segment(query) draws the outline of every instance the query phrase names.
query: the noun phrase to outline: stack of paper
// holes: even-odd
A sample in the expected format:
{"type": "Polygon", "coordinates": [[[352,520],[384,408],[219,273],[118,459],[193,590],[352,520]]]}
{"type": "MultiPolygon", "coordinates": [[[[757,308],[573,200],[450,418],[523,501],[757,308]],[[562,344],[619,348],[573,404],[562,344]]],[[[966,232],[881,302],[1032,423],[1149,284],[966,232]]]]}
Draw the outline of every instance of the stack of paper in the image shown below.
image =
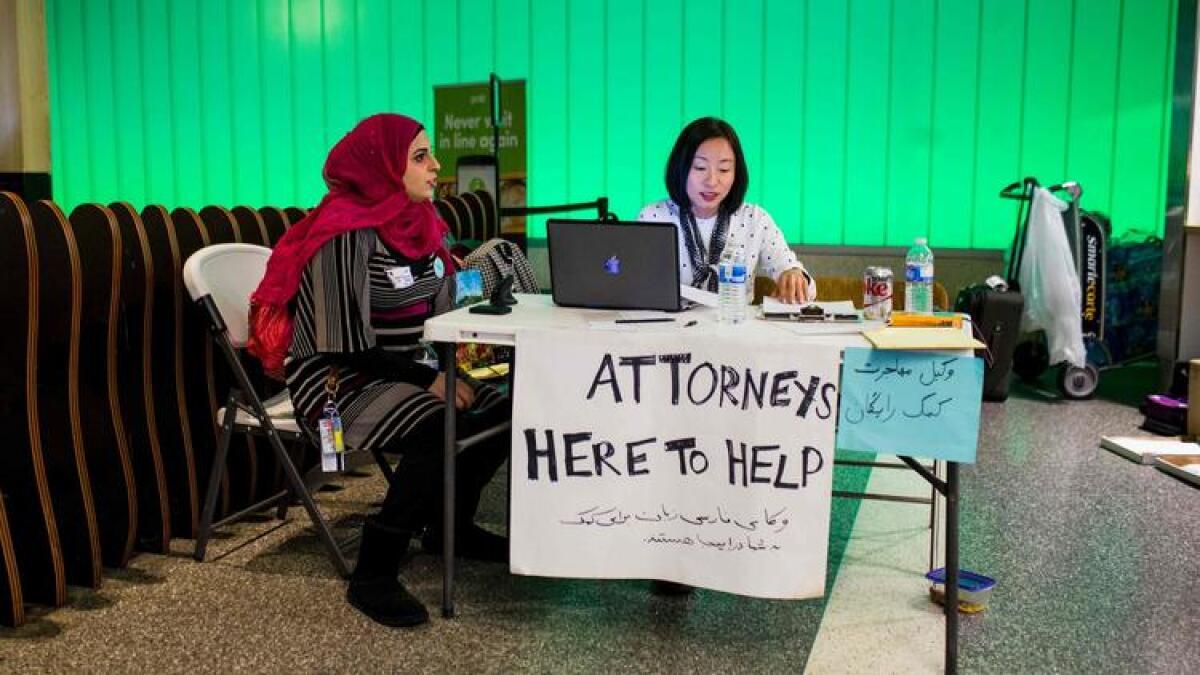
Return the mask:
{"type": "Polygon", "coordinates": [[[1146,437],[1106,436],[1101,439],[1100,446],[1139,464],[1152,464],[1157,456],[1175,456],[1200,455],[1200,444],[1182,441],[1179,437],[1150,436],[1146,437]]]}
{"type": "Polygon", "coordinates": [[[800,303],[796,304],[783,302],[772,297],[768,296],[763,298],[762,309],[764,315],[799,315],[805,307],[815,306],[821,308],[826,316],[839,315],[860,315],[860,312],[856,309],[851,301],[839,301],[800,303]]]}
{"type": "Polygon", "coordinates": [[[1159,469],[1189,483],[1200,486],[1200,455],[1172,455],[1156,457],[1155,464],[1159,469]]]}
{"type": "Polygon", "coordinates": [[[984,349],[985,344],[965,334],[961,329],[949,328],[901,328],[887,327],[875,330],[862,333],[877,349],[916,350],[949,349],[984,349]]]}

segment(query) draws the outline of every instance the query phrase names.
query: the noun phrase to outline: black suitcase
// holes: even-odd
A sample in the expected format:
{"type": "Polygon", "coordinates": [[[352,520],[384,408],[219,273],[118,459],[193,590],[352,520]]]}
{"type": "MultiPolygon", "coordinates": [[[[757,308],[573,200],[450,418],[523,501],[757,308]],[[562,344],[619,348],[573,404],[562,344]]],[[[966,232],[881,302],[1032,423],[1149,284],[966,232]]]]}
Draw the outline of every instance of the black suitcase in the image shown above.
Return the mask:
{"type": "Polygon", "coordinates": [[[979,355],[985,358],[985,370],[983,388],[983,400],[1002,401],[1007,399],[1012,370],[1013,356],[1019,335],[1024,301],[1021,293],[993,288],[985,284],[976,284],[961,290],[956,298],[955,310],[969,314],[974,325],[975,336],[988,346],[985,354],[981,349],[979,355]]]}

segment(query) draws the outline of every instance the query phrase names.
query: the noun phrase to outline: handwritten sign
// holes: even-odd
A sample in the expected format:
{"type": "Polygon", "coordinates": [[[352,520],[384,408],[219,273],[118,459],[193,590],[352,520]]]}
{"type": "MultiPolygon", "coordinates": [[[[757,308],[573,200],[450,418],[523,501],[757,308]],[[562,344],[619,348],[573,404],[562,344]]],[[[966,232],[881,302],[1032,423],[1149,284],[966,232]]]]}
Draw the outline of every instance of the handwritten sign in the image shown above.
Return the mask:
{"type": "Polygon", "coordinates": [[[658,578],[757,597],[801,598],[821,596],[824,588],[832,478],[834,425],[837,418],[837,345],[790,346],[786,349],[747,336],[689,334],[685,344],[674,331],[621,333],[544,331],[518,333],[519,368],[515,379],[512,463],[511,566],[513,573],[582,578],[658,578]]]}
{"type": "Polygon", "coordinates": [[[844,353],[837,445],[839,449],[872,451],[969,463],[975,460],[979,427],[983,366],[981,359],[935,353],[847,348],[844,353]]]}

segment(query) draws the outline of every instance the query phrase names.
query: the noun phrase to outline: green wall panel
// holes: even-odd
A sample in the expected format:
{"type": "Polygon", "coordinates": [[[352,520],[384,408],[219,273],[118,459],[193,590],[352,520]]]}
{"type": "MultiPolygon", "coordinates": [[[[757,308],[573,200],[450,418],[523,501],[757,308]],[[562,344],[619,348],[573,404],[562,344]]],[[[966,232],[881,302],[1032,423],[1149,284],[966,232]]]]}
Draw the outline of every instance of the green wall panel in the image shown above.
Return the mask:
{"type": "Polygon", "coordinates": [[[726,82],[722,72],[722,53],[729,44],[748,54],[753,51],[753,44],[739,35],[723,31],[724,0],[685,0],[682,4],[682,11],[675,19],[661,26],[659,30],[681,30],[683,35],[681,72],[674,76],[682,78],[681,108],[684,119],[689,120],[719,112],[722,104],[722,92],[726,82]]]}
{"type": "Polygon", "coordinates": [[[971,200],[958,197],[974,193],[974,151],[976,142],[977,82],[980,8],[977,4],[951,0],[938,0],[936,7],[937,19],[933,66],[933,102],[930,125],[932,129],[928,187],[930,212],[937,215],[929,219],[929,239],[940,247],[969,247],[971,243],[971,200]]]}
{"type": "Polygon", "coordinates": [[[232,196],[226,205],[243,204],[261,205],[267,203],[266,182],[263,159],[265,151],[264,114],[261,106],[251,104],[263,90],[263,51],[260,38],[260,5],[256,2],[229,3],[229,17],[230,43],[239,46],[232,50],[229,60],[230,75],[229,79],[231,162],[228,173],[232,181],[232,196]]]}
{"type": "MultiPolygon", "coordinates": [[[[843,143],[847,181],[841,198],[845,220],[843,227],[843,242],[852,245],[881,245],[887,216],[887,151],[889,140],[891,69],[887,67],[891,52],[892,9],[890,0],[854,0],[849,5],[849,22],[846,97],[846,122],[843,143]]],[[[837,194],[826,198],[837,199],[837,194]]]]}
{"type": "Polygon", "coordinates": [[[198,22],[196,26],[201,54],[199,66],[199,90],[205,174],[202,195],[219,194],[237,195],[232,168],[233,164],[233,116],[232,63],[236,54],[230,48],[230,12],[234,10],[228,3],[201,2],[198,6],[198,22]]]}
{"type": "MultiPolygon", "coordinates": [[[[682,10],[683,0],[646,0],[641,36],[644,52],[642,67],[643,83],[643,124],[641,137],[632,142],[640,144],[643,180],[642,200],[649,203],[666,197],[665,174],[667,158],[683,123],[682,103],[684,90],[680,75],[683,63],[684,47],[683,35],[677,30],[668,30],[667,26],[678,26],[682,10]]],[[[635,218],[637,211],[618,210],[618,216],[625,218],[635,218]]]]}
{"type": "Polygon", "coordinates": [[[293,126],[292,145],[297,168],[310,167],[310,171],[293,171],[295,199],[298,204],[311,204],[320,199],[324,186],[319,172],[332,141],[326,137],[327,104],[333,99],[327,98],[323,57],[328,46],[324,40],[322,0],[291,0],[290,29],[292,44],[289,73],[294,98],[291,113],[293,126]]]}
{"type": "Polygon", "coordinates": [[[354,39],[347,41],[353,52],[357,77],[349,79],[354,91],[356,107],[354,113],[355,118],[361,117],[369,111],[390,110],[392,95],[392,82],[389,76],[389,65],[391,61],[392,15],[388,0],[357,0],[354,9],[354,39]]]}
{"type": "Polygon", "coordinates": [[[821,54],[822,58],[806,58],[804,79],[803,156],[804,175],[801,192],[806,196],[799,218],[802,241],[815,244],[837,244],[844,240],[843,223],[845,164],[844,140],[846,136],[848,19],[847,6],[842,3],[811,3],[807,13],[804,45],[808,54],[821,54]]]}
{"type": "Polygon", "coordinates": [[[804,153],[803,117],[804,113],[804,41],[795,39],[805,31],[805,12],[803,6],[790,0],[767,0],[764,10],[763,83],[762,103],[763,111],[762,166],[771,168],[751,175],[752,182],[761,185],[760,199],[790,241],[801,241],[801,211],[804,201],[802,186],[804,162],[798,160],[804,153]]]}
{"type": "MultiPolygon", "coordinates": [[[[169,146],[161,148],[171,156],[175,172],[176,186],[175,192],[179,205],[199,205],[204,203],[208,194],[205,189],[205,173],[221,168],[210,165],[206,140],[202,136],[200,82],[200,65],[202,57],[197,33],[198,15],[198,0],[173,0],[166,5],[167,88],[163,96],[170,99],[171,107],[169,146]]],[[[102,198],[108,195],[101,191],[102,198]]]]}
{"type": "Polygon", "coordinates": [[[643,0],[610,0],[604,20],[606,61],[605,140],[604,154],[606,158],[604,183],[613,200],[609,207],[622,217],[633,218],[647,197],[643,187],[647,185],[642,141],[644,108],[643,97],[645,82],[643,71],[643,0]]]}
{"type": "Polygon", "coordinates": [[[1159,231],[1162,226],[1162,203],[1165,196],[1165,147],[1168,129],[1165,118],[1168,101],[1163,92],[1168,90],[1172,72],[1159,64],[1171,61],[1171,51],[1162,38],[1165,32],[1173,35],[1174,3],[1167,0],[1126,0],[1122,8],[1122,29],[1118,79],[1117,109],[1122,113],[1117,117],[1113,142],[1113,166],[1112,217],[1120,226],[1159,231]]]}
{"type": "MultiPolygon", "coordinates": [[[[264,203],[279,206],[300,203],[294,182],[295,173],[319,171],[319,166],[297,166],[292,139],[294,135],[293,92],[290,65],[292,51],[291,14],[288,0],[259,0],[260,16],[259,34],[261,42],[261,92],[257,105],[261,111],[261,131],[264,141],[262,163],[265,185],[264,203]]],[[[243,101],[242,105],[256,106],[252,92],[247,92],[250,101],[243,101]]],[[[211,195],[210,201],[221,202],[219,195],[211,195]]]]}
{"type": "Polygon", "coordinates": [[[1070,71],[1081,75],[1072,78],[1070,84],[1069,125],[1066,148],[1066,175],[1080,182],[1088,191],[1086,197],[1089,207],[1111,213],[1112,183],[1113,135],[1116,117],[1110,113],[1116,106],[1118,51],[1114,46],[1119,44],[1121,23],[1121,0],[1089,0],[1076,3],[1073,16],[1075,33],[1088,38],[1073,41],[1070,71]]]}
{"type": "Polygon", "coordinates": [[[1025,171],[1037,176],[1064,176],[1065,156],[1062,143],[1045,143],[1046,139],[1067,139],[1067,114],[1072,71],[1062,65],[1070,63],[1073,35],[1070,28],[1073,17],[1072,1],[1050,0],[1030,0],[1026,17],[1026,53],[1020,154],[1019,161],[1025,171]]]}
{"type": "MultiPolygon", "coordinates": [[[[972,201],[974,209],[971,243],[974,247],[995,248],[1007,246],[1011,238],[1015,212],[1015,202],[998,199],[996,195],[1003,186],[1024,176],[1020,162],[1025,39],[1025,13],[1023,3],[984,2],[982,6],[981,26],[978,53],[978,71],[975,156],[973,190],[966,197],[972,201]]],[[[1040,177],[1044,181],[1056,181],[1054,178],[1040,177]]]]}
{"type": "MultiPolygon", "coordinates": [[[[889,93],[890,132],[887,146],[886,203],[887,209],[882,243],[889,245],[902,245],[927,232],[930,215],[930,162],[932,91],[934,5],[932,0],[902,0],[894,3],[892,14],[892,32],[890,64],[892,84],[889,93]]],[[[932,240],[931,246],[940,245],[932,240]]]]}
{"type": "MultiPolygon", "coordinates": [[[[428,80],[429,75],[426,66],[429,57],[423,45],[425,14],[423,3],[412,2],[401,8],[389,0],[385,3],[388,9],[384,39],[388,46],[387,59],[379,64],[379,83],[387,82],[388,87],[389,105],[381,110],[403,112],[432,126],[430,119],[432,95],[428,80]]],[[[386,16],[380,13],[375,20],[386,16]]]]}
{"type": "Polygon", "coordinates": [[[495,5],[493,0],[459,0],[458,7],[459,29],[457,42],[458,48],[458,78],[463,81],[486,81],[492,71],[495,58],[494,43],[495,37],[493,28],[495,15],[495,5]]]}
{"type": "MultiPolygon", "coordinates": [[[[458,71],[460,56],[458,45],[458,28],[459,15],[457,3],[444,0],[424,0],[423,5],[424,30],[422,34],[410,34],[411,40],[400,41],[395,47],[405,50],[410,45],[415,48],[423,42],[425,55],[424,68],[424,86],[421,92],[424,103],[419,118],[432,127],[431,118],[433,111],[433,87],[461,82],[458,71]]],[[[394,4],[392,11],[406,15],[413,2],[394,4]]],[[[415,108],[411,115],[416,116],[415,108]]]]}
{"type": "Polygon", "coordinates": [[[314,144],[321,157],[317,161],[324,161],[323,148],[330,147],[357,123],[364,108],[359,101],[359,82],[379,82],[376,62],[359,62],[358,51],[360,42],[357,6],[361,0],[351,0],[340,3],[322,2],[321,21],[322,56],[321,63],[324,114],[323,143],[314,144]]]}
{"type": "Polygon", "coordinates": [[[724,2],[724,30],[731,38],[723,41],[721,60],[722,99],[720,107],[701,113],[722,116],[735,127],[746,158],[750,180],[747,198],[756,202],[761,199],[763,118],[760,98],[763,90],[764,54],[762,47],[764,43],[763,0],[741,0],[741,2],[724,2]]]}
{"type": "MultiPolygon", "coordinates": [[[[682,124],[702,115],[724,116],[739,129],[751,175],[749,198],[768,209],[793,243],[899,246],[922,234],[936,247],[1004,247],[1011,236],[1015,205],[996,197],[1001,186],[1030,173],[1049,183],[1073,178],[1085,186],[1084,206],[1112,214],[1116,231],[1162,229],[1175,0],[402,0],[46,0],[54,196],[68,209],[82,202],[116,200],[198,208],[208,204],[312,205],[322,194],[321,166],[328,149],[359,119],[378,110],[405,112],[433,126],[433,86],[485,80],[490,72],[528,82],[529,204],[552,204],[608,196],[617,215],[631,219],[643,203],[663,197],[665,159],[682,124]]],[[[545,217],[529,219],[530,236],[543,236],[545,217]]]]}
{"type": "MultiPolygon", "coordinates": [[[[530,15],[530,54],[527,93],[528,172],[527,201],[531,205],[563,203],[569,198],[567,164],[568,137],[567,30],[567,10],[564,2],[531,2],[530,15]]],[[[544,217],[527,219],[527,228],[532,232],[544,234],[544,217]]],[[[510,77],[516,74],[499,74],[503,77],[510,77]]]]}
{"type": "Polygon", "coordinates": [[[562,147],[567,184],[566,202],[587,201],[607,192],[604,182],[607,162],[605,140],[607,127],[606,120],[606,89],[608,84],[605,59],[605,28],[606,20],[603,4],[589,0],[568,0],[566,4],[567,38],[566,88],[567,132],[568,142],[562,147]]]}

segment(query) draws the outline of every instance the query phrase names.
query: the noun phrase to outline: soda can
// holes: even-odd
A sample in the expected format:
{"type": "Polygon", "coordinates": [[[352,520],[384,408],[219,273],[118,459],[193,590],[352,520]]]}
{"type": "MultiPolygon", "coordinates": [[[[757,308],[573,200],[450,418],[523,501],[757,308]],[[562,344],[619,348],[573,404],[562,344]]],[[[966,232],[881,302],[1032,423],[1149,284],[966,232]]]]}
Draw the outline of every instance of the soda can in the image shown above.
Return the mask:
{"type": "Polygon", "coordinates": [[[892,311],[893,301],[893,274],[890,268],[884,267],[871,266],[866,268],[864,279],[864,286],[863,313],[864,319],[885,321],[889,319],[892,311]]]}

